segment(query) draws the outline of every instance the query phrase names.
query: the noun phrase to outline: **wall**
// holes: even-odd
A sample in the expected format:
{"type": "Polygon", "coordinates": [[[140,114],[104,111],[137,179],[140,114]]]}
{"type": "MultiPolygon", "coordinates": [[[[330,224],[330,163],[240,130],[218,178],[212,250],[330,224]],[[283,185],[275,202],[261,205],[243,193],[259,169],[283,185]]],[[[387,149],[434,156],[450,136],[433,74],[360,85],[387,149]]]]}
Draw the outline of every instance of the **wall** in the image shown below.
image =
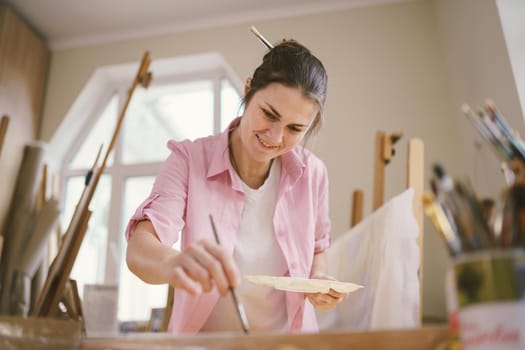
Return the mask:
{"type": "Polygon", "coordinates": [[[497,158],[486,142],[482,142],[477,148],[474,142],[483,141],[465,117],[461,114],[459,106],[465,102],[474,107],[480,106],[488,99],[492,99],[513,128],[523,135],[525,130],[525,125],[515,82],[495,0],[438,0],[434,3],[440,42],[442,43],[447,67],[449,85],[453,104],[457,106],[455,114],[460,132],[461,151],[465,170],[472,180],[474,185],[483,196],[498,197],[504,179],[500,174],[497,158]]]}
{"type": "MultiPolygon", "coordinates": [[[[152,59],[218,51],[231,65],[241,79],[245,79],[259,63],[265,48],[248,30],[253,23],[272,42],[284,37],[297,39],[307,45],[324,62],[329,75],[328,98],[324,128],[313,146],[314,150],[326,163],[330,176],[330,201],[334,238],[348,228],[351,191],[358,187],[365,190],[365,213],[371,212],[374,133],[379,129],[389,132],[403,131],[404,137],[397,145],[397,155],[387,169],[386,199],[403,190],[405,181],[406,141],[415,135],[425,141],[425,169],[429,170],[433,162],[440,161],[455,175],[476,175],[476,185],[497,182],[497,173],[483,178],[477,172],[485,167],[485,156],[474,165],[474,136],[471,129],[459,115],[459,106],[464,100],[476,105],[489,95],[495,98],[504,111],[516,115],[516,104],[508,74],[508,64],[498,27],[497,14],[493,0],[470,1],[466,0],[421,0],[314,15],[303,16],[130,40],[109,44],[55,51],[52,56],[42,132],[43,140],[49,140],[96,67],[139,60],[144,50],[150,50],[152,59]],[[476,18],[487,22],[488,27],[470,26],[460,21],[473,13],[476,18]],[[490,46],[481,49],[477,31],[482,28],[490,38],[490,46]],[[482,58],[477,50],[473,56],[471,50],[478,47],[479,51],[495,53],[482,58]],[[481,86],[478,78],[484,71],[490,74],[481,86]],[[498,65],[497,71],[492,72],[493,67],[491,61],[498,65]],[[480,64],[471,68],[473,61],[480,64]]],[[[431,317],[444,317],[443,276],[448,260],[442,243],[427,220],[425,242],[424,314],[431,317]]]]}

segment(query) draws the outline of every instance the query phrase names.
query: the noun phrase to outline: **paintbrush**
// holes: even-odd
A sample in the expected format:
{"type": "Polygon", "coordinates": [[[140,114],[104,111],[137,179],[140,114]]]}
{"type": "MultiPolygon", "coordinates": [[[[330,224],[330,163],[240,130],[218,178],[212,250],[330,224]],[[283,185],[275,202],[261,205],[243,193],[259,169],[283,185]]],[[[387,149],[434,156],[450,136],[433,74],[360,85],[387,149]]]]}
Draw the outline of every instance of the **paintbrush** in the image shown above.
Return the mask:
{"type": "Polygon", "coordinates": [[[454,223],[449,220],[442,206],[435,199],[433,195],[429,193],[424,193],[422,199],[425,213],[431,220],[434,226],[443,238],[451,256],[455,256],[461,253],[463,249],[462,244],[456,229],[452,228],[454,223]]]}
{"type": "Polygon", "coordinates": [[[475,127],[484,139],[492,144],[493,148],[498,156],[504,161],[508,161],[512,159],[513,155],[512,149],[508,143],[501,139],[501,135],[491,121],[488,126],[483,119],[483,115],[476,114],[467,104],[462,104],[462,111],[475,127]]]}
{"type": "Polygon", "coordinates": [[[464,250],[474,250],[490,248],[494,247],[494,235],[485,220],[479,206],[479,202],[469,184],[463,183],[452,179],[438,163],[432,168],[437,182],[437,193],[436,198],[444,208],[448,208],[451,212],[457,225],[458,231],[462,242],[465,242],[464,250]]]}
{"type": "MultiPolygon", "coordinates": [[[[245,311],[244,307],[237,295],[235,288],[228,286],[233,299],[243,330],[245,334],[249,334],[249,329],[248,320],[245,311]]],[[[220,241],[219,237],[213,218],[211,214],[209,214],[210,221],[216,242],[220,245],[220,241]]]]}
{"type": "Polygon", "coordinates": [[[492,101],[488,100],[484,106],[484,110],[488,116],[491,121],[495,124],[504,136],[508,141],[510,145],[516,156],[518,156],[521,160],[525,160],[525,146],[523,142],[517,133],[510,127],[505,119],[498,110],[495,106],[492,101]]]}
{"type": "Polygon", "coordinates": [[[507,188],[507,193],[505,194],[504,215],[503,214],[504,219],[501,232],[500,245],[503,248],[525,247],[525,184],[519,182],[507,188]]]}

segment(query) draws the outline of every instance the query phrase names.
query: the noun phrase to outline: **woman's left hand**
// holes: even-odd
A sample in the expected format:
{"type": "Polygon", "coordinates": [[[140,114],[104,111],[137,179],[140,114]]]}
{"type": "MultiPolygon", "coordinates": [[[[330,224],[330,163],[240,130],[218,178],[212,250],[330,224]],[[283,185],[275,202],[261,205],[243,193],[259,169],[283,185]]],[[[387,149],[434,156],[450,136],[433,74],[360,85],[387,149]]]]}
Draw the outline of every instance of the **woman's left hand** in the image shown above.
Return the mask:
{"type": "MultiPolygon", "coordinates": [[[[321,311],[328,311],[334,308],[334,307],[348,296],[348,293],[341,293],[331,289],[326,293],[304,293],[312,305],[317,309],[321,311]]],[[[322,276],[316,275],[311,277],[311,279],[315,279],[336,280],[336,279],[330,276],[322,276]]]]}

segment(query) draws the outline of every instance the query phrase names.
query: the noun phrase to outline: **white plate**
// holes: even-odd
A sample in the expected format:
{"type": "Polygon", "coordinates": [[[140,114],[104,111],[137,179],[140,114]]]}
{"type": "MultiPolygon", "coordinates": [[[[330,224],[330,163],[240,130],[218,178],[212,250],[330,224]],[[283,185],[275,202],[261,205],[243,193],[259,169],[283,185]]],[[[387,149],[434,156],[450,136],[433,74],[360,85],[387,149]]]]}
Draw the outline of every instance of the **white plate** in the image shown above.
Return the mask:
{"type": "Polygon", "coordinates": [[[248,275],[244,278],[254,284],[272,287],[279,290],[296,292],[311,293],[327,293],[330,288],[342,293],[349,293],[364,287],[353,283],[329,280],[317,279],[311,279],[295,277],[283,277],[259,275],[248,275]]]}

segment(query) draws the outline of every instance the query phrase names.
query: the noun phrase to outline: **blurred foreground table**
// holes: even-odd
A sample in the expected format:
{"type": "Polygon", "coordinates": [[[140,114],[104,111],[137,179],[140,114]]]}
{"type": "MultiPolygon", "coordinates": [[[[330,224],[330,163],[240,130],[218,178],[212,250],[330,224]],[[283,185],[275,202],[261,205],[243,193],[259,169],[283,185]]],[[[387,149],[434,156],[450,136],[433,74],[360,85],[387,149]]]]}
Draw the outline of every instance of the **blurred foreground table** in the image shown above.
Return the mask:
{"type": "Polygon", "coordinates": [[[427,326],[417,329],[357,332],[324,332],[316,334],[285,334],[263,333],[248,335],[233,333],[202,334],[197,336],[175,336],[163,333],[153,333],[126,335],[109,338],[82,338],[81,343],[81,350],[104,350],[115,349],[130,350],[134,349],[163,350],[202,350],[206,349],[213,350],[267,349],[284,350],[333,350],[370,349],[437,350],[447,349],[448,336],[446,324],[437,326],[427,326]]]}

